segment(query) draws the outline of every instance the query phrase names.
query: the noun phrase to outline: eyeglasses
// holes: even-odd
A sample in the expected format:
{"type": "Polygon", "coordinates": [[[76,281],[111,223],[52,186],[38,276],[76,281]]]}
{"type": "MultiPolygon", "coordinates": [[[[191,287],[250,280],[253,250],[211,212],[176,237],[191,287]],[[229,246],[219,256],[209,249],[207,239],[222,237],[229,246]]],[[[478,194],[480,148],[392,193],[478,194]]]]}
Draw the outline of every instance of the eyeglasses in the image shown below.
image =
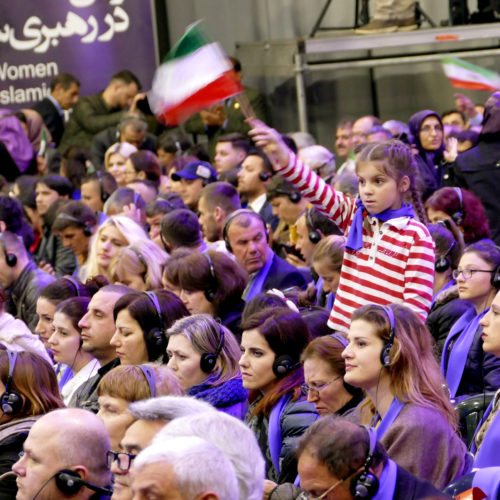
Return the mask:
{"type": "Polygon", "coordinates": [[[311,497],[308,492],[303,491],[297,498],[297,500],[322,500],[331,492],[338,486],[342,483],[348,480],[358,472],[358,470],[356,470],[345,478],[340,480],[339,480],[326,490],[324,493],[317,497],[311,497]]]}
{"type": "Polygon", "coordinates": [[[304,396],[308,396],[309,393],[316,393],[316,395],[319,395],[319,392],[332,383],[342,377],[339,376],[326,383],[321,386],[317,386],[313,385],[310,386],[306,384],[302,384],[300,387],[301,391],[304,396]]]}
{"type": "Polygon", "coordinates": [[[452,275],[455,280],[462,274],[464,279],[467,280],[471,279],[474,273],[481,272],[492,273],[495,271],[493,270],[487,270],[467,269],[460,270],[456,269],[458,270],[453,270],[452,275]]]}
{"type": "Polygon", "coordinates": [[[121,471],[125,472],[129,471],[133,460],[135,459],[137,455],[123,452],[116,452],[112,450],[108,450],[106,455],[107,465],[109,469],[116,460],[118,463],[118,467],[121,471]]]}

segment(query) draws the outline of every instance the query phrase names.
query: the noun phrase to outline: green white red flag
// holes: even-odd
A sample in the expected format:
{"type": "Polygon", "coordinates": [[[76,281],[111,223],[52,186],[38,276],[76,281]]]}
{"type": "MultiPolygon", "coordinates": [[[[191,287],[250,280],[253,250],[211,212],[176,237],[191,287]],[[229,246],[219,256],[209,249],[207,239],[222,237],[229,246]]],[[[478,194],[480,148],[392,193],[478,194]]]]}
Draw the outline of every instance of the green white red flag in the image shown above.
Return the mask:
{"type": "Polygon", "coordinates": [[[445,57],[442,61],[444,71],[453,86],[467,89],[493,91],[500,90],[500,75],[494,72],[467,62],[457,58],[445,57]]]}
{"type": "Polygon", "coordinates": [[[160,122],[172,126],[181,123],[194,113],[243,91],[243,87],[235,76],[232,65],[220,44],[209,39],[200,21],[188,27],[184,35],[167,55],[160,67],[156,70],[151,90],[147,93],[150,107],[160,122]]]}

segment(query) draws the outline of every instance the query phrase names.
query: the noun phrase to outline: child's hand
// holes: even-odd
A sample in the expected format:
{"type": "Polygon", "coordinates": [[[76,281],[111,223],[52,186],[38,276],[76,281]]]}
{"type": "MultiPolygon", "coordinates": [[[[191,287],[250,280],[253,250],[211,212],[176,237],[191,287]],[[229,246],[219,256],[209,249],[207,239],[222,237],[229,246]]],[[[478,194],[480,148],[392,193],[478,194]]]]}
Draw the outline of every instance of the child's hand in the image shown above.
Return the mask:
{"type": "Polygon", "coordinates": [[[446,161],[446,162],[450,163],[455,161],[458,155],[458,142],[457,138],[451,137],[449,137],[446,141],[446,149],[447,150],[443,151],[443,156],[446,161]]]}
{"type": "Polygon", "coordinates": [[[248,119],[247,122],[253,127],[249,132],[250,136],[255,143],[257,147],[261,148],[268,156],[275,167],[279,168],[288,165],[290,150],[283,141],[280,134],[274,129],[257,119],[248,119]]]}

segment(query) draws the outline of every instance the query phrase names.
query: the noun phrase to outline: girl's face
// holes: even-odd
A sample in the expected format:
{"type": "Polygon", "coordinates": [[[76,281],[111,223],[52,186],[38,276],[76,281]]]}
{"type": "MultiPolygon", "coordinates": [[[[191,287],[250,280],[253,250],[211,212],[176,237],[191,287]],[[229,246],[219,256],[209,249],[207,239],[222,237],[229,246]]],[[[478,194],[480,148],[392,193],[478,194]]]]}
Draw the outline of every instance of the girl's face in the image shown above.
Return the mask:
{"type": "Polygon", "coordinates": [[[327,260],[324,259],[319,261],[314,261],[313,266],[315,271],[318,275],[323,281],[323,291],[326,293],[336,293],[339,285],[340,275],[340,271],[336,271],[332,270],[327,260]]]}
{"type": "Polygon", "coordinates": [[[194,349],[190,340],[183,335],[177,334],[169,336],[168,346],[166,351],[168,355],[169,359],[167,366],[174,371],[181,383],[183,389],[186,390],[192,387],[200,384],[207,378],[207,374],[200,369],[201,354],[194,349]]]}
{"type": "Polygon", "coordinates": [[[383,340],[376,334],[375,327],[372,323],[361,319],[352,321],[349,332],[348,337],[349,344],[342,353],[345,363],[346,373],[344,377],[345,381],[353,386],[368,390],[374,387],[378,384],[382,368],[380,357],[384,344],[383,340]]]}
{"type": "Polygon", "coordinates": [[[190,314],[200,314],[205,313],[214,316],[215,310],[213,304],[206,299],[204,291],[197,290],[197,291],[190,290],[186,290],[182,289],[180,293],[180,298],[188,310],[190,314]]]}
{"type": "Polygon", "coordinates": [[[61,312],[56,312],[52,324],[53,328],[53,332],[48,340],[48,344],[53,354],[53,357],[55,361],[63,363],[71,367],[74,363],[80,347],[81,339],[80,332],[76,329],[74,327],[69,317],[61,312]]]}
{"type": "Polygon", "coordinates": [[[398,182],[384,172],[384,163],[379,161],[361,162],[357,164],[356,170],[359,180],[359,194],[361,199],[369,214],[378,214],[387,209],[397,209],[401,208],[403,199],[403,193],[409,189],[410,183],[408,176],[403,176],[398,182]]]}
{"type": "MultiPolygon", "coordinates": [[[[493,298],[494,289],[491,284],[492,272],[473,272],[469,279],[465,279],[463,273],[460,273],[456,280],[458,287],[459,297],[472,303],[478,311],[482,311],[489,306],[488,302],[493,298]]],[[[457,269],[458,271],[469,270],[477,270],[488,271],[492,270],[492,265],[487,262],[474,252],[466,252],[461,258],[457,269]]]]}
{"type": "Polygon", "coordinates": [[[261,335],[257,329],[243,331],[241,345],[242,354],[239,363],[244,388],[258,390],[264,394],[272,388],[278,380],[272,369],[273,364],[276,356],[274,352],[270,347],[265,337],[261,335]]]}
{"type": "Polygon", "coordinates": [[[98,416],[103,422],[109,434],[111,443],[111,450],[119,450],[119,444],[123,437],[128,427],[134,422],[134,417],[127,411],[128,403],[125,399],[113,397],[107,395],[103,395],[98,398],[100,408],[97,414],[98,416]]]}
{"type": "Polygon", "coordinates": [[[114,272],[115,282],[131,288],[138,291],[146,291],[148,288],[144,280],[142,273],[135,273],[128,270],[123,264],[119,264],[115,268],[114,272]]]}
{"type": "Polygon", "coordinates": [[[47,299],[42,297],[39,297],[36,304],[36,312],[38,316],[38,322],[35,328],[35,332],[40,338],[46,348],[50,348],[48,344],[48,340],[52,333],[52,323],[54,316],[56,305],[47,299]]]}
{"type": "Polygon", "coordinates": [[[120,359],[121,364],[126,365],[131,364],[135,365],[145,363],[149,361],[148,356],[147,349],[142,329],[138,322],[132,317],[127,309],[122,309],[117,315],[115,332],[110,341],[110,345],[116,348],[116,354],[120,359]]]}
{"type": "Polygon", "coordinates": [[[305,383],[309,386],[308,401],[315,404],[317,412],[322,416],[335,412],[344,406],[345,402],[345,390],[343,386],[343,378],[332,371],[328,363],[320,358],[315,357],[304,361],[304,375],[305,383]]]}
{"type": "Polygon", "coordinates": [[[434,151],[438,150],[441,146],[443,142],[443,128],[440,122],[436,116],[429,116],[422,122],[421,127],[419,133],[419,137],[422,148],[427,151],[434,151]]]}
{"type": "Polygon", "coordinates": [[[495,297],[488,312],[480,319],[480,325],[483,326],[482,336],[483,342],[483,350],[500,358],[500,291],[495,297]]]}
{"type": "Polygon", "coordinates": [[[113,175],[119,187],[123,187],[127,184],[126,177],[126,163],[127,159],[119,153],[114,153],[109,156],[107,165],[106,166],[106,170],[113,175]]]}
{"type": "Polygon", "coordinates": [[[98,237],[96,250],[98,266],[102,269],[106,269],[109,267],[111,260],[119,253],[120,249],[128,245],[127,241],[120,231],[114,225],[109,225],[100,231],[98,237]]]}

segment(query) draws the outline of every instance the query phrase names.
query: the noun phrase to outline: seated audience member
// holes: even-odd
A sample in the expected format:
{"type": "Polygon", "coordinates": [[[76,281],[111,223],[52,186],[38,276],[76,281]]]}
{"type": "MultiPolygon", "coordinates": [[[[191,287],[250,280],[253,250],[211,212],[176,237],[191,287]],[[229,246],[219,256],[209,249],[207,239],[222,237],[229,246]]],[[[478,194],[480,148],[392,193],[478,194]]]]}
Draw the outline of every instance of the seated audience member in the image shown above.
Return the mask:
{"type": "Polygon", "coordinates": [[[6,348],[14,352],[27,351],[37,354],[50,363],[52,363],[43,343],[38,336],[31,332],[25,323],[19,319],[15,319],[12,315],[5,311],[5,306],[7,298],[5,293],[0,287],[0,344],[6,348]]]}
{"type": "Polygon", "coordinates": [[[65,300],[56,306],[52,323],[52,333],[47,342],[55,362],[65,365],[69,368],[70,374],[63,377],[59,382],[62,398],[67,406],[78,387],[87,380],[95,375],[100,367],[99,361],[88,352],[82,349],[81,329],[77,324],[86,313],[90,298],[77,296],[65,300]]]}
{"type": "MultiPolygon", "coordinates": [[[[30,352],[13,352],[2,347],[0,351],[0,381],[5,389],[4,398],[13,394],[15,398],[10,397],[8,404],[3,403],[2,416],[2,421],[0,425],[0,475],[9,472],[23,450],[23,444],[30,429],[40,416],[58,408],[62,408],[64,404],[60,397],[56,377],[51,365],[39,356],[30,352]]],[[[15,478],[7,477],[0,482],[0,498],[16,498],[17,488],[15,478]]]]}
{"type": "Polygon", "coordinates": [[[135,179],[140,179],[152,181],[157,186],[159,185],[162,168],[161,164],[157,156],[152,151],[137,151],[129,156],[126,162],[125,177],[127,183],[129,183],[135,179]]]}
{"type": "Polygon", "coordinates": [[[147,179],[136,178],[127,183],[127,187],[131,189],[135,192],[139,193],[147,205],[157,198],[159,194],[158,186],[155,182],[147,179]]]}
{"type": "Polygon", "coordinates": [[[262,311],[267,308],[277,307],[281,308],[288,307],[295,312],[299,312],[297,305],[289,299],[286,298],[283,293],[276,293],[276,290],[269,290],[271,291],[261,292],[248,301],[246,302],[242,316],[242,322],[246,322],[247,319],[254,314],[262,311]]]}
{"type": "Polygon", "coordinates": [[[118,446],[118,451],[108,451],[108,464],[114,477],[114,488],[112,500],[130,500],[133,494],[130,488],[130,467],[135,456],[149,445],[157,433],[168,423],[177,418],[206,412],[217,413],[215,409],[208,403],[188,397],[168,395],[142,400],[129,404],[128,409],[134,420],[127,428],[118,446]]]}
{"type": "Polygon", "coordinates": [[[163,245],[161,241],[161,223],[164,215],[176,209],[188,209],[178,194],[174,193],[169,193],[157,198],[149,203],[146,208],[146,220],[149,227],[149,238],[156,243],[159,247],[163,249],[163,245]]]}
{"type": "Polygon", "coordinates": [[[84,265],[88,257],[89,247],[91,238],[96,229],[97,223],[95,212],[83,202],[79,201],[71,201],[60,208],[52,225],[52,231],[59,236],[63,246],[70,249],[76,255],[78,263],[78,268],[84,265]]]}
{"type": "Polygon", "coordinates": [[[82,180],[81,189],[81,201],[91,208],[94,212],[96,214],[103,211],[104,203],[118,187],[114,178],[110,173],[97,171],[89,175],[82,180]]]}
{"type": "Polygon", "coordinates": [[[104,212],[107,216],[118,215],[126,215],[142,226],[145,226],[146,222],[146,203],[141,194],[128,187],[122,187],[113,192],[104,205],[104,212]]]}
{"type": "Polygon", "coordinates": [[[193,500],[205,498],[216,500],[233,500],[239,498],[238,484],[234,468],[228,457],[215,445],[205,439],[190,436],[174,438],[158,445],[154,444],[141,451],[134,461],[131,485],[135,498],[148,498],[152,491],[163,498],[170,496],[184,500],[193,500]]]}
{"type": "Polygon", "coordinates": [[[266,478],[278,482],[293,482],[297,476],[296,466],[291,455],[297,438],[319,417],[313,406],[302,398],[300,387],[304,382],[303,370],[300,361],[300,354],[310,340],[310,336],[306,325],[299,314],[287,308],[268,308],[249,317],[242,325],[241,357],[239,362],[244,387],[249,390],[251,403],[245,421],[255,433],[266,462],[266,478]]]}
{"type": "Polygon", "coordinates": [[[345,248],[345,238],[337,235],[331,235],[324,238],[317,244],[312,257],[312,266],[314,271],[318,276],[318,281],[316,282],[317,292],[316,300],[318,305],[330,310],[333,305],[339,284],[341,268],[342,266],[345,248]]]}
{"type": "Polygon", "coordinates": [[[314,144],[304,148],[299,148],[298,156],[307,166],[313,170],[328,183],[331,183],[335,175],[335,155],[323,146],[314,144]]]}
{"type": "MultiPolygon", "coordinates": [[[[307,325],[312,339],[319,337],[332,335],[332,330],[328,326],[329,313],[324,307],[309,305],[304,306],[306,307],[301,307],[300,312],[301,316],[307,325]]],[[[299,297],[298,302],[302,302],[299,297]]]]}
{"type": "Polygon", "coordinates": [[[144,292],[132,292],[125,295],[116,302],[113,313],[116,329],[110,341],[110,345],[115,348],[116,354],[122,365],[135,364],[150,362],[162,362],[165,357],[167,342],[167,329],[177,320],[189,314],[187,310],[180,299],[174,294],[165,290],[159,290],[154,292],[150,291],[144,292]]]}
{"type": "Polygon", "coordinates": [[[82,349],[90,354],[99,361],[100,367],[96,375],[90,378],[77,389],[68,405],[72,407],[80,407],[95,412],[99,410],[97,391],[97,386],[104,375],[120,363],[114,347],[110,345],[110,341],[115,331],[115,324],[113,314],[114,307],[119,298],[133,290],[121,285],[108,285],[103,287],[93,295],[88,306],[88,310],[78,324],[81,329],[82,349]]]}
{"type": "Polygon", "coordinates": [[[409,308],[398,304],[388,306],[366,305],[354,311],[348,337],[348,345],[342,353],[346,366],[345,382],[364,390],[367,398],[348,418],[354,422],[376,426],[376,438],[384,445],[390,458],[420,479],[426,479],[440,489],[469,470],[470,458],[463,442],[456,432],[457,416],[442,387],[443,380],[434,356],[432,338],[419,316],[409,308]]]}
{"type": "Polygon", "coordinates": [[[66,178],[58,176],[47,176],[41,178],[36,184],[36,203],[38,215],[43,217],[42,234],[42,238],[34,254],[41,268],[57,275],[71,274],[75,271],[77,263],[75,254],[69,248],[65,248],[62,243],[60,238],[52,231],[52,221],[49,219],[55,218],[55,209],[54,204],[61,199],[70,198],[72,191],[71,185],[66,178]]]}
{"type": "Polygon", "coordinates": [[[162,271],[168,255],[151,240],[139,241],[132,245],[121,249],[111,262],[110,267],[113,282],[120,283],[133,289],[139,291],[153,290],[162,288],[162,271]]]}
{"type": "Polygon", "coordinates": [[[238,192],[234,186],[226,182],[214,182],[206,186],[201,190],[198,202],[199,220],[205,239],[209,244],[211,250],[227,252],[223,238],[223,231],[226,219],[233,212],[241,208],[241,203],[238,192]]]}
{"type": "Polygon", "coordinates": [[[168,337],[167,355],[169,359],[168,367],[174,371],[187,395],[209,402],[217,409],[240,419],[244,417],[247,406],[247,393],[243,388],[238,363],[240,355],[238,343],[232,333],[226,328],[218,323],[211,317],[205,314],[195,314],[174,323],[167,333],[168,337]]]}
{"type": "Polygon", "coordinates": [[[194,253],[198,252],[202,252],[206,250],[206,244],[203,242],[201,228],[196,214],[192,211],[187,209],[176,209],[166,214],[163,218],[161,224],[161,231],[160,233],[162,242],[167,252],[170,253],[180,248],[185,248],[194,253]]]}
{"type": "Polygon", "coordinates": [[[98,417],[104,422],[111,440],[111,450],[117,450],[126,430],[135,420],[128,410],[128,404],[137,401],[169,395],[182,396],[183,392],[179,381],[175,375],[163,365],[147,364],[117,366],[107,373],[100,382],[97,389],[99,406],[98,417]]]}
{"type": "Polygon", "coordinates": [[[163,288],[174,293],[180,298],[181,290],[179,283],[178,274],[179,268],[178,263],[180,259],[182,259],[191,254],[190,250],[186,248],[180,248],[174,251],[173,251],[165,263],[162,275],[162,282],[163,288]]]}
{"type": "Polygon", "coordinates": [[[336,125],[335,146],[336,156],[339,166],[337,170],[338,175],[343,171],[354,171],[354,145],[352,142],[352,135],[353,121],[349,119],[343,119],[336,125]]]}
{"type": "MultiPolygon", "coordinates": [[[[305,383],[302,388],[304,394],[310,402],[315,404],[316,410],[321,417],[334,413],[341,416],[362,402],[363,394],[361,390],[348,384],[343,380],[346,372],[345,367],[345,362],[342,357],[342,353],[347,345],[347,339],[342,334],[333,334],[313,339],[302,352],[301,359],[303,366],[305,383]]],[[[306,318],[302,318],[307,322],[306,318]]]]}
{"type": "Polygon", "coordinates": [[[251,278],[243,295],[244,300],[248,300],[260,292],[274,288],[282,290],[295,286],[303,289],[306,283],[304,277],[296,268],[279,257],[273,252],[268,243],[268,236],[264,220],[257,213],[247,209],[243,209],[235,211],[226,221],[223,233],[228,250],[233,253],[237,262],[246,270],[251,278]]]}
{"type": "Polygon", "coordinates": [[[98,228],[95,236],[92,241],[87,261],[80,271],[80,276],[82,280],[99,275],[104,276],[108,281],[112,280],[110,265],[113,259],[120,251],[124,247],[134,244],[139,241],[147,240],[148,236],[142,227],[127,216],[121,215],[113,215],[104,221],[98,228]]]}
{"type": "MultiPolygon", "coordinates": [[[[474,468],[496,467],[500,466],[500,459],[498,453],[498,448],[500,441],[500,419],[499,415],[500,399],[500,390],[498,390],[485,413],[476,431],[471,447],[471,451],[474,456],[474,468]]],[[[500,359],[500,324],[499,320],[500,306],[500,293],[497,293],[488,311],[481,319],[480,324],[483,328],[482,339],[483,337],[483,350],[489,354],[494,356],[500,359]]]]}
{"type": "Polygon", "coordinates": [[[266,225],[270,225],[274,231],[277,227],[279,220],[272,212],[272,208],[270,203],[267,199],[267,191],[266,187],[273,175],[273,167],[268,157],[262,151],[255,149],[251,149],[242,163],[242,167],[237,176],[238,180],[237,188],[240,196],[247,201],[247,207],[260,215],[264,221],[266,225]]]}
{"type": "Polygon", "coordinates": [[[396,120],[388,120],[382,124],[383,127],[391,132],[393,138],[399,139],[406,143],[407,143],[409,135],[409,128],[407,124],[403,122],[396,120]]]}
{"type": "Polygon", "coordinates": [[[451,219],[456,224],[463,234],[464,240],[466,244],[470,244],[485,238],[489,238],[490,234],[489,226],[484,209],[480,199],[476,197],[473,193],[465,189],[449,187],[445,187],[438,190],[427,199],[425,203],[425,207],[429,221],[435,223],[441,220],[451,219]]]}
{"type": "Polygon", "coordinates": [[[238,339],[242,336],[239,326],[244,305],[241,295],[245,289],[248,279],[246,271],[226,254],[218,252],[192,253],[178,261],[177,282],[181,290],[180,297],[190,314],[206,313],[215,318],[228,328],[238,339]]]}
{"type": "Polygon", "coordinates": [[[21,236],[27,249],[29,249],[34,242],[34,236],[33,229],[24,217],[22,204],[18,199],[12,196],[2,196],[0,198],[0,232],[8,231],[21,236]]]}
{"type": "MultiPolygon", "coordinates": [[[[416,477],[391,459],[371,428],[356,425],[338,417],[332,415],[324,418],[312,425],[306,432],[299,443],[298,453],[298,468],[301,488],[309,498],[318,498],[325,494],[324,498],[341,498],[347,500],[353,500],[362,494],[366,494],[366,498],[404,500],[431,499],[450,498],[429,483],[416,477]]],[[[271,492],[269,500],[279,499],[279,486],[276,492],[271,492]]]]}
{"type": "Polygon", "coordinates": [[[347,196],[352,198],[356,198],[359,193],[358,185],[359,187],[359,179],[356,174],[352,171],[345,170],[345,171],[337,175],[333,183],[334,190],[341,192],[347,196]]]}
{"type": "Polygon", "coordinates": [[[441,114],[443,124],[443,128],[445,139],[451,135],[449,134],[457,133],[461,131],[466,130],[469,126],[467,119],[464,113],[456,109],[452,109],[441,114]]]}
{"type": "Polygon", "coordinates": [[[391,131],[387,129],[380,125],[378,125],[373,127],[367,132],[366,137],[366,142],[371,143],[369,142],[385,141],[390,139],[393,137],[391,131]]]}
{"type": "Polygon", "coordinates": [[[215,147],[214,166],[218,175],[222,174],[224,172],[237,172],[242,162],[247,155],[250,148],[250,142],[247,136],[239,133],[232,133],[218,137],[215,147]]]}
{"type": "Polygon", "coordinates": [[[134,153],[138,151],[136,147],[126,142],[117,142],[109,147],[106,151],[104,158],[104,169],[113,176],[119,188],[120,187],[124,187],[127,183],[126,172],[127,167],[126,166],[127,159],[134,153]]]}
{"type": "Polygon", "coordinates": [[[198,198],[201,191],[204,186],[217,180],[217,173],[213,167],[207,162],[199,161],[195,161],[185,165],[181,170],[178,170],[171,174],[171,179],[180,183],[178,190],[178,192],[186,205],[193,211],[197,211],[198,198]]]}
{"type": "Polygon", "coordinates": [[[157,140],[157,144],[156,153],[167,174],[170,173],[171,166],[173,161],[184,154],[192,145],[190,138],[179,129],[167,130],[160,135],[157,140]]]}
{"type": "Polygon", "coordinates": [[[490,306],[500,286],[498,278],[498,270],[500,266],[500,249],[487,240],[474,243],[466,247],[461,257],[457,268],[453,273],[458,286],[458,292],[459,298],[471,303],[473,308],[466,310],[462,316],[452,325],[444,344],[441,362],[441,371],[446,380],[451,398],[497,390],[500,386],[500,359],[483,351],[482,329],[479,322],[490,306]]]}
{"type": "Polygon", "coordinates": [[[451,219],[435,224],[428,224],[429,231],[435,242],[436,254],[434,280],[434,296],[430,311],[426,321],[427,326],[436,344],[436,353],[439,360],[447,337],[453,324],[457,322],[460,317],[470,310],[474,310],[474,306],[470,302],[459,297],[458,285],[453,277],[453,272],[457,269],[463,250],[463,237],[460,231],[451,219]]]}
{"type": "Polygon", "coordinates": [[[92,167],[90,160],[90,156],[87,150],[73,146],[69,148],[61,159],[58,171],[60,176],[67,178],[70,182],[73,190],[72,199],[81,199],[81,184],[83,179],[86,175],[88,169],[92,167]]]}
{"type": "Polygon", "coordinates": [[[216,445],[231,460],[237,475],[240,499],[253,500],[261,500],[263,495],[264,471],[265,464],[256,438],[252,431],[243,423],[225,414],[212,412],[206,412],[199,414],[194,414],[172,420],[162,429],[158,433],[154,439],[153,444],[160,444],[173,438],[184,436],[194,436],[199,437],[216,445]]]}
{"type": "Polygon", "coordinates": [[[145,117],[141,112],[137,111],[125,114],[117,125],[109,127],[94,135],[91,144],[90,149],[92,157],[92,162],[95,168],[99,170],[103,167],[105,154],[109,147],[117,143],[127,143],[133,145],[139,150],[148,150],[155,153],[156,147],[156,140],[155,136],[147,131],[148,125],[145,117]]]}
{"type": "Polygon", "coordinates": [[[34,331],[37,321],[36,302],[41,290],[54,280],[53,276],[40,269],[32,262],[21,238],[12,233],[6,231],[0,234],[0,285],[7,293],[8,298],[6,311],[18,319],[24,321],[31,331],[34,331]]]}
{"type": "Polygon", "coordinates": [[[54,410],[39,418],[30,430],[23,447],[24,453],[14,465],[12,469],[17,475],[18,494],[16,498],[20,500],[31,500],[35,498],[40,500],[53,498],[81,500],[90,499],[95,492],[98,498],[106,498],[110,496],[111,474],[107,466],[106,453],[110,446],[109,438],[105,427],[98,417],[84,410],[72,408],[54,410]]]}

